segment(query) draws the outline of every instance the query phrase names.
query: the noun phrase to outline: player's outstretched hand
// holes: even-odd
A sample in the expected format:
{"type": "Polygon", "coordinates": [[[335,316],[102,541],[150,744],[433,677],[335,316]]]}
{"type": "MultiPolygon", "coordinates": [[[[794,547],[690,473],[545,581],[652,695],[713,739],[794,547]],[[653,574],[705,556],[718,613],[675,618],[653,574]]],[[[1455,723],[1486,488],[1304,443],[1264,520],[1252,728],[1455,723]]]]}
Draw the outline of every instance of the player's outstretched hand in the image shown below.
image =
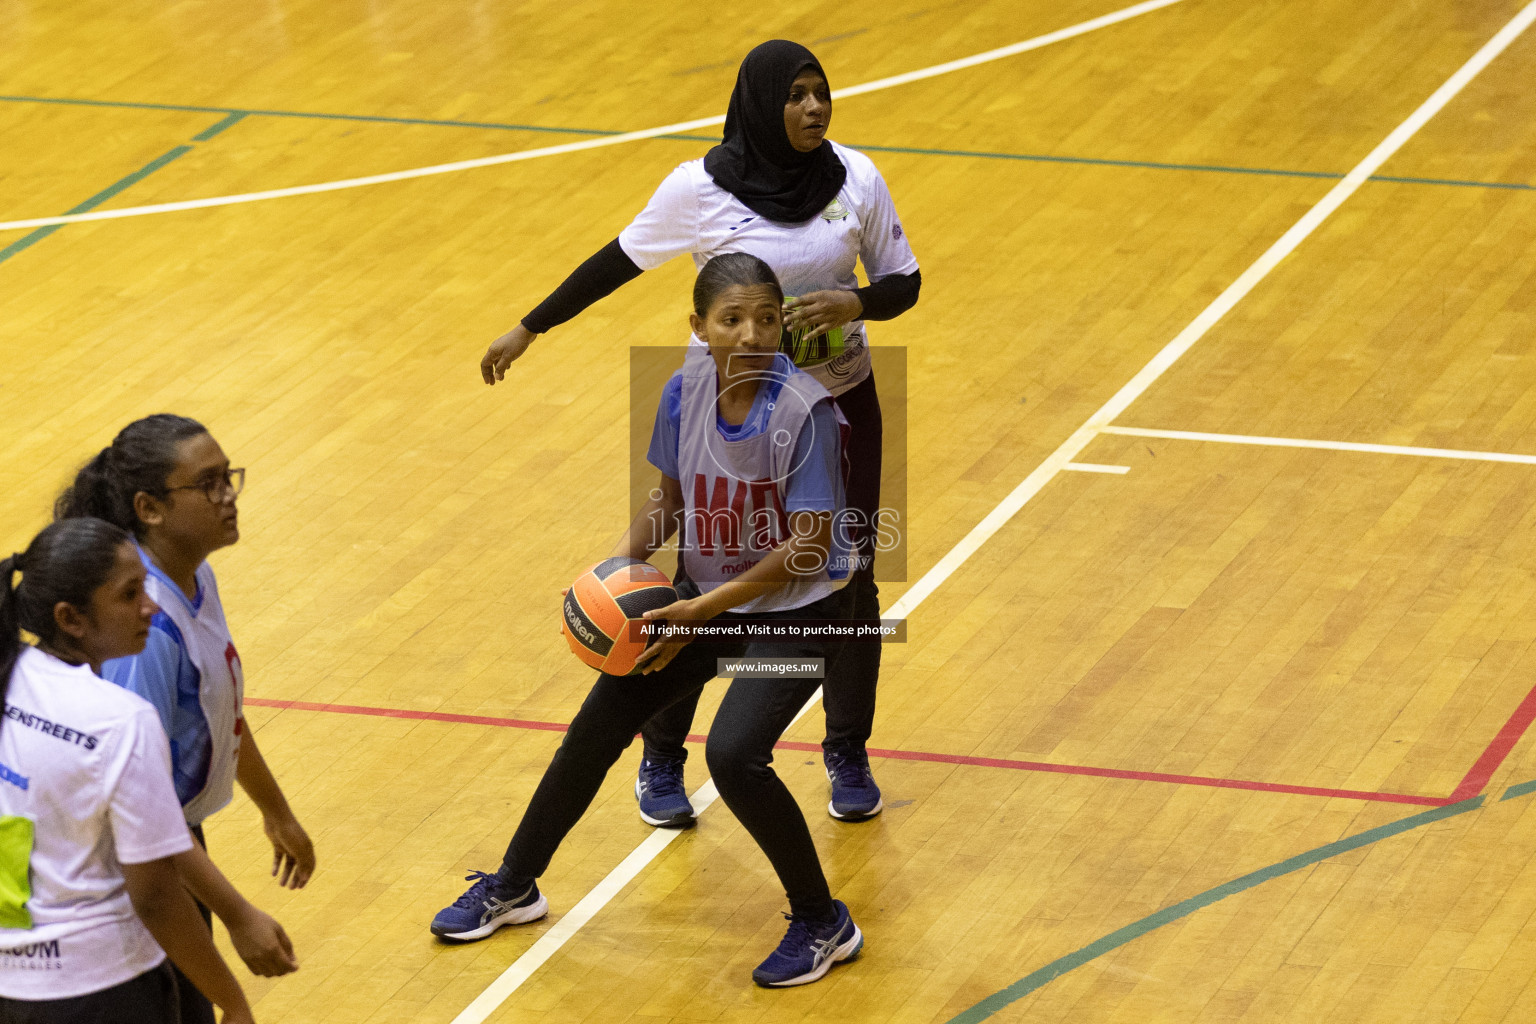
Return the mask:
{"type": "Polygon", "coordinates": [[[281,886],[293,889],[300,889],[306,884],[314,871],[316,860],[313,844],[305,831],[292,815],[264,818],[264,830],[274,849],[273,876],[277,877],[281,886]]]}
{"type": "Polygon", "coordinates": [[[237,953],[253,974],[264,977],[279,977],[296,971],[299,965],[290,940],[281,926],[274,918],[249,904],[248,912],[232,926],[226,921],[232,943],[237,953]]]}
{"type": "Polygon", "coordinates": [[[522,356],[537,336],[520,323],[510,331],[493,341],[481,361],[480,366],[484,382],[489,385],[493,385],[504,378],[507,369],[514,361],[522,356]]]}
{"type": "Polygon", "coordinates": [[[786,327],[794,332],[806,331],[806,338],[814,338],[826,333],[834,328],[843,326],[858,318],[863,312],[862,301],[850,290],[826,290],[813,292],[794,298],[786,298],[784,306],[786,327]]]}

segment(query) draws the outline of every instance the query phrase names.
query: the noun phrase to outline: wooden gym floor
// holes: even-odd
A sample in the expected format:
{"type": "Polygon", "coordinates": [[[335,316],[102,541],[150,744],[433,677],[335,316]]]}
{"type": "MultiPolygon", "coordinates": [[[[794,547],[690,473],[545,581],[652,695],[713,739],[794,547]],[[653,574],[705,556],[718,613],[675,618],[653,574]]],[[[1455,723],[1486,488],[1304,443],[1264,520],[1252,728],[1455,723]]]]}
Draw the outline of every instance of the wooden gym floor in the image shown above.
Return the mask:
{"type": "MultiPolygon", "coordinates": [[[[296,938],[303,970],[276,983],[247,980],[261,1021],[1180,1022],[1521,1022],[1536,1017],[1536,806],[1530,725],[1536,703],[1536,32],[1517,37],[1276,264],[1260,258],[1520,11],[1513,0],[1186,0],[1031,51],[839,101],[832,135],[869,151],[887,177],[924,268],[923,302],[871,336],[906,351],[908,581],[884,584],[885,607],[908,613],[908,643],[886,647],[874,763],[889,809],[857,827],[826,818],[817,709],[792,729],[778,767],[805,807],[830,876],[869,937],[863,960],[799,991],[754,990],[747,974],[780,937],[782,896],[763,859],[722,806],[663,849],[633,812],[631,750],[545,876],[551,919],[463,949],[435,945],[425,927],[471,868],[490,868],[591,679],[555,635],[559,588],[606,551],[625,522],[629,348],[682,341],[691,267],[676,260],[542,340],[496,389],[477,380],[483,348],[628,220],[671,166],[704,153],[710,130],[358,188],[92,222],[0,230],[0,543],[29,538],[69,473],[131,417],[168,409],[202,418],[249,476],[240,544],[215,558],[249,681],[250,721],[319,849],[320,871],[302,893],[272,886],[259,821],[244,797],[210,823],[214,858],[296,938]],[[1258,260],[1264,271],[1213,326],[1196,319],[1258,260]],[[1193,329],[1196,343],[1172,362],[1158,352],[1193,329]],[[573,907],[595,889],[595,912],[572,932],[573,907]],[[638,849],[634,880],[602,881],[638,849]],[[1017,513],[971,532],[1012,495],[1017,513]]],[[[301,186],[570,142],[722,113],[739,57],[758,40],[785,35],[813,46],[838,87],[876,80],[1030,39],[1112,12],[1119,0],[736,4],[74,0],[0,0],[0,216],[11,221],[301,186]]]]}

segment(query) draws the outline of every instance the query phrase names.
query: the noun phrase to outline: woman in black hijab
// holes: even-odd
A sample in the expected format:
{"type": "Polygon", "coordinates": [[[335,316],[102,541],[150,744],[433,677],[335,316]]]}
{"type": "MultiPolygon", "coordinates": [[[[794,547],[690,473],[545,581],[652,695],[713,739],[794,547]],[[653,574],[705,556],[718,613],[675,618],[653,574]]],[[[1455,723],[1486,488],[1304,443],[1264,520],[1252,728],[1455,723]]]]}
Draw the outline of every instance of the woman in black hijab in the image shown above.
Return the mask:
{"type": "MultiPolygon", "coordinates": [[[[728,108],[723,140],[702,159],[685,162],[666,178],[644,211],[617,237],[585,262],[511,331],[494,341],[480,363],[484,381],[493,385],[534,340],[642,273],[686,252],[700,266],[722,252],[746,251],[771,265],[787,291],[786,318],[796,362],[831,391],[849,424],[847,504],[860,514],[859,567],[849,582],[851,613],[858,620],[879,619],[879,602],[873,574],[875,517],[880,507],[882,420],[864,329],[865,321],[892,319],[916,304],[920,285],[918,266],[883,179],[867,156],[826,139],[832,110],[831,92],[822,66],[807,48],[783,39],[757,45],[743,60],[728,108]],[[871,284],[860,286],[853,269],[860,261],[871,284]]],[[[879,643],[849,643],[823,682],[827,729],[822,748],[831,786],[830,815],[844,821],[863,821],[883,809],[865,749],[872,727],[881,650],[879,643]]],[[[655,826],[686,827],[695,819],[682,781],[685,746],[697,698],[658,714],[644,729],[645,749],[636,788],[642,819],[655,826]]]]}
{"type": "MultiPolygon", "coordinates": [[[[800,73],[811,70],[826,83],[822,68],[807,48],[786,40],[772,40],[755,47],[741,65],[728,108],[723,141],[708,152],[703,165],[710,178],[754,212],[775,222],[801,223],[821,212],[836,196],[847,178],[847,170],[830,147],[821,145],[827,124],[820,122],[821,134],[802,131],[793,142],[789,136],[791,116],[784,111],[793,86],[800,73]],[[812,146],[803,151],[796,143],[812,146]]],[[[826,119],[830,119],[830,95],[824,102],[826,119]]],[[[818,103],[811,116],[824,106],[818,103]]]]}

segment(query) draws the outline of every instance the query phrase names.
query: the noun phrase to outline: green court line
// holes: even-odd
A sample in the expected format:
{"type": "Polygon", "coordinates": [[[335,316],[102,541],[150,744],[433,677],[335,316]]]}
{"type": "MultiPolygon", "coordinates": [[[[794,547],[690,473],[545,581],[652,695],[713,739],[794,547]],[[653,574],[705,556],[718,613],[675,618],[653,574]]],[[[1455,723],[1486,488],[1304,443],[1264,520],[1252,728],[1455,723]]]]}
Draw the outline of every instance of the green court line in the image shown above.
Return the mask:
{"type": "Polygon", "coordinates": [[[73,98],[42,97],[19,95],[0,95],[0,102],[30,103],[154,110],[235,114],[283,118],[330,120],[520,131],[586,135],[618,135],[621,131],[556,127],[497,122],[487,122],[314,112],[146,102],[96,100],[73,98]]]}
{"type": "Polygon", "coordinates": [[[1379,182],[1440,185],[1495,188],[1536,191],[1536,185],[1525,183],[1516,183],[1460,180],[1393,176],[1373,176],[1370,180],[1379,182]]]}
{"type": "Polygon", "coordinates": [[[1509,787],[1500,799],[1502,801],[1526,795],[1536,791],[1536,780],[1534,780],[1509,787]]]}
{"type": "MultiPolygon", "coordinates": [[[[1339,173],[1223,165],[1190,164],[1077,157],[964,150],[947,150],[871,145],[859,145],[852,148],[870,151],[970,157],[975,158],[1170,170],[1340,180],[1345,176],[1339,173]]],[[[1493,188],[1536,191],[1536,184],[1374,175],[1367,180],[1374,182],[1493,188]]]]}
{"type": "MultiPolygon", "coordinates": [[[[1110,159],[981,151],[871,145],[856,145],[851,147],[867,151],[952,156],[992,159],[1134,168],[1340,180],[1345,176],[1339,173],[1250,167],[1234,165],[1216,165],[1110,159]]],[[[1373,175],[1368,180],[1372,182],[1511,189],[1536,191],[1536,184],[1378,175],[1373,175]]]]}
{"type": "Polygon", "coordinates": [[[1193,164],[1029,154],[983,151],[884,146],[858,146],[854,148],[883,152],[970,157],[975,158],[1135,168],[1310,178],[1339,180],[1344,177],[1337,173],[1220,165],[1193,164]]]}
{"type": "MultiPolygon", "coordinates": [[[[624,133],[618,130],[544,126],[513,123],[312,112],[271,109],[241,109],[211,106],[7,95],[0,95],[0,102],[37,103],[219,113],[232,115],[331,120],[535,132],[592,136],[610,136],[624,133]]],[[[851,148],[874,152],[1126,168],[1340,180],[1341,173],[1239,166],[1128,160],[958,149],[850,144],[851,148]]],[[[1370,177],[1372,182],[1536,191],[1536,185],[1525,183],[1378,175],[1370,177]]],[[[719,142],[719,136],[691,134],[671,134],[657,137],[665,140],[719,142]]]]}
{"type": "Polygon", "coordinates": [[[193,136],[193,141],[198,142],[207,141],[249,116],[249,112],[237,111],[232,113],[207,129],[193,136]]]}
{"type": "MultiPolygon", "coordinates": [[[[65,215],[69,215],[87,212],[107,201],[195,148],[188,143],[175,147],[67,211],[65,215]]],[[[39,228],[0,249],[0,263],[4,262],[64,227],[56,224],[39,228]]],[[[246,116],[244,112],[235,111],[204,131],[192,137],[194,142],[206,141],[237,123],[246,116]]]]}
{"type": "MultiPolygon", "coordinates": [[[[946,1024],[979,1024],[1012,1003],[1036,991],[1067,972],[1084,965],[1154,930],[1228,897],[1339,855],[1426,825],[1475,810],[1484,803],[1484,795],[1413,815],[1319,847],[1248,874],[1173,905],[1115,931],[1029,974],[950,1019],[946,1024]]],[[[1509,789],[1503,799],[1536,791],[1536,780],[1509,789]]]]}

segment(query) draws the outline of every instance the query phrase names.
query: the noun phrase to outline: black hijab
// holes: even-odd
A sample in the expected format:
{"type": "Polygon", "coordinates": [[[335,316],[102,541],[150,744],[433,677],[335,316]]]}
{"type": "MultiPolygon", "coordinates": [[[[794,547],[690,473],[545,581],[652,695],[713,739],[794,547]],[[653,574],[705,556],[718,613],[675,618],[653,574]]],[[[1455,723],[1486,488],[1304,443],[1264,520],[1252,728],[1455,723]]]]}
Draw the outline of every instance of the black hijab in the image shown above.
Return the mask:
{"type": "Polygon", "coordinates": [[[787,40],[770,40],[754,48],[743,60],[729,104],[722,143],[709,150],[703,165],[715,182],[756,213],[772,221],[795,223],[806,221],[822,211],[837,194],[846,179],[847,170],[826,141],[809,153],[801,153],[790,144],[784,125],[784,108],[794,79],[808,67],[826,76],[815,56],[803,46],[787,40]]]}

